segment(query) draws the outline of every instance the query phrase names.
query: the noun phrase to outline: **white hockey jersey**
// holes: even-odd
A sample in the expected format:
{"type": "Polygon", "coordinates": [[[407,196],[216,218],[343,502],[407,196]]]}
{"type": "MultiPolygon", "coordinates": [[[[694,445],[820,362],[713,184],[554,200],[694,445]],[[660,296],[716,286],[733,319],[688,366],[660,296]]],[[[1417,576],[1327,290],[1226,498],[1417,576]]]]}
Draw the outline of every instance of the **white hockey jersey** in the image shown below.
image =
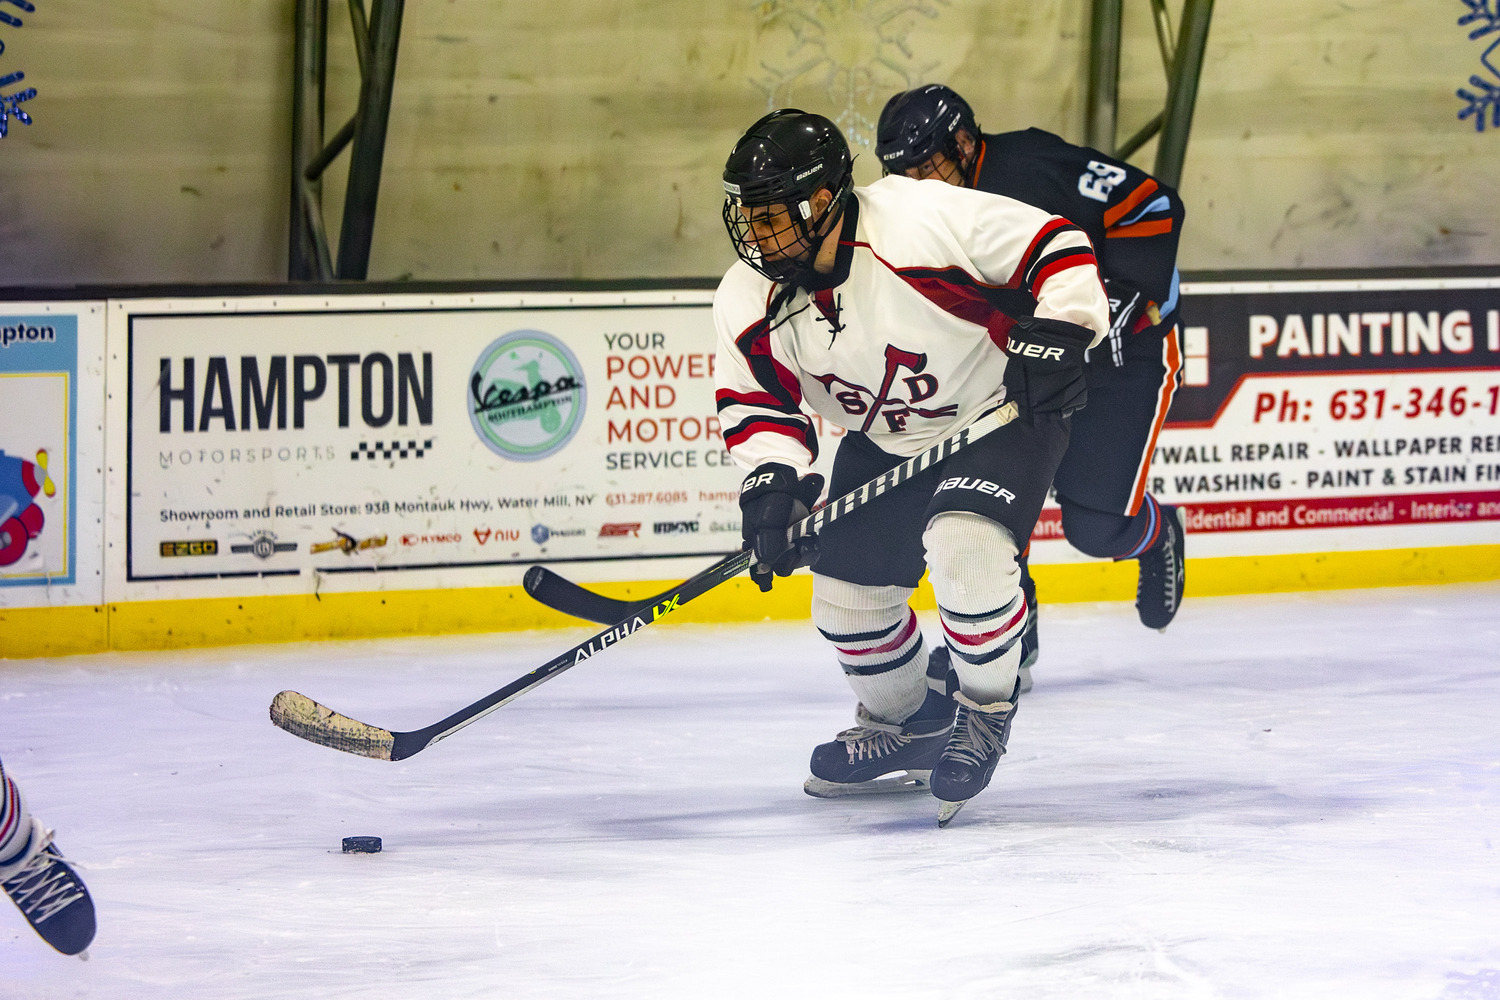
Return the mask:
{"type": "Polygon", "coordinates": [[[941,183],[891,176],[852,192],[830,287],[813,292],[774,283],[740,261],[729,270],[715,293],[713,312],[718,335],[717,402],[724,441],[736,463],[748,470],[767,462],[782,462],[807,475],[819,449],[809,409],[834,425],[867,433],[874,444],[892,454],[910,458],[950,435],[1005,398],[1006,336],[1016,318],[1031,316],[1064,320],[1094,330],[1096,344],[1108,331],[1108,307],[1090,240],[1076,225],[1015,200],[941,183]]]}

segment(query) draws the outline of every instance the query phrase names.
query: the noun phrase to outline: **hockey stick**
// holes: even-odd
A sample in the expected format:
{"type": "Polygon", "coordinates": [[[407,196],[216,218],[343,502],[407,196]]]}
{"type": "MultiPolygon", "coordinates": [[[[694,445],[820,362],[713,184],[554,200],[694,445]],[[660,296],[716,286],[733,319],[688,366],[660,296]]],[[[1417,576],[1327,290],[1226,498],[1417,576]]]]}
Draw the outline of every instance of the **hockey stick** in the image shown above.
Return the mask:
{"type": "MultiPolygon", "coordinates": [[[[748,550],[731,553],[666,593],[647,608],[620,617],[614,624],[494,692],[426,728],[410,731],[392,731],[363,723],[335,711],[295,691],[280,691],[269,708],[272,723],[300,738],[344,752],[391,761],[410,757],[514,700],[527,691],[655,622],[750,567],[753,556],[748,550]]],[[[792,541],[816,534],[819,530],[1016,418],[1019,412],[1013,402],[988,413],[963,430],[812,513],[788,529],[792,541]]]]}
{"type": "Polygon", "coordinates": [[[523,579],[523,587],[531,597],[546,606],[569,615],[602,624],[616,621],[656,604],[670,595],[671,589],[653,597],[637,600],[623,600],[610,598],[586,589],[543,566],[535,565],[528,569],[523,579]]]}

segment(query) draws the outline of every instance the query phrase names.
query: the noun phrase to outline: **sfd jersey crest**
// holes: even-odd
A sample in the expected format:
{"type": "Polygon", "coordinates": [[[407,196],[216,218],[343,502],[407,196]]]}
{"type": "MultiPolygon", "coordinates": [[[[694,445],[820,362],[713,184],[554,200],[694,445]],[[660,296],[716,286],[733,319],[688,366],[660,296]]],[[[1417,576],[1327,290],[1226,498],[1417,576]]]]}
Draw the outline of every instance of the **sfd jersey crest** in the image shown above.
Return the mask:
{"type": "Polygon", "coordinates": [[[1094,330],[1096,343],[1108,327],[1107,307],[1090,240],[1070,222],[1014,200],[967,189],[892,176],[854,192],[848,204],[833,272],[814,290],[773,283],[742,262],[731,267],[715,294],[714,315],[718,338],[717,401],[725,442],[737,463],[748,470],[766,462],[782,462],[806,474],[819,448],[808,410],[837,426],[865,433],[883,451],[905,457],[916,455],[1005,399],[1006,337],[1017,318],[1032,316],[1064,320],[1094,330]]]}

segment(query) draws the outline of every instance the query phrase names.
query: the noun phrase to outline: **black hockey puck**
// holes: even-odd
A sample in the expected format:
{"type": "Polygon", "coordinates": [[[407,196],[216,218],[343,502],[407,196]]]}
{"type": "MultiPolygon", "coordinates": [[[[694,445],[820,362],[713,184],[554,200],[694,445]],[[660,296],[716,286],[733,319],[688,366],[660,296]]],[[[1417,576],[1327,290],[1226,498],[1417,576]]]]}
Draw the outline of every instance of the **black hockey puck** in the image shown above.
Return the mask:
{"type": "Polygon", "coordinates": [[[380,837],[372,836],[356,836],[343,838],[342,843],[342,853],[379,853],[382,849],[382,842],[380,837]]]}

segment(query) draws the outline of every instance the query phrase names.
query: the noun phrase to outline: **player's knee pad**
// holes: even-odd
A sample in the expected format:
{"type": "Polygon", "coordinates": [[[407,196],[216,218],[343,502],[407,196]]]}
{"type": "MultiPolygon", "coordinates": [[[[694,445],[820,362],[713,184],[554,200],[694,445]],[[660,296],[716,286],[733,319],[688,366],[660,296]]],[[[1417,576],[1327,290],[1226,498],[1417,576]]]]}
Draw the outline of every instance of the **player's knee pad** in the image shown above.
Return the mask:
{"type": "Polygon", "coordinates": [[[1136,517],[1098,510],[1081,505],[1059,494],[1064,535],[1069,544],[1080,552],[1094,557],[1115,559],[1129,557],[1132,550],[1151,526],[1154,502],[1148,494],[1136,517]]]}
{"type": "Polygon", "coordinates": [[[932,517],[923,536],[930,579],[941,608],[962,615],[978,614],[994,610],[996,599],[1009,600],[1013,591],[1018,593],[1020,584],[1019,549],[1009,531],[993,520],[969,512],[945,512],[932,517]]]}
{"type": "Polygon", "coordinates": [[[812,617],[821,634],[832,643],[849,684],[868,713],[882,722],[901,723],[919,708],[926,694],[926,647],[915,615],[907,603],[914,589],[897,586],[874,587],[850,583],[814,573],[812,617]]]}
{"type": "Polygon", "coordinates": [[[1020,638],[1024,632],[1029,607],[1020,585],[1019,549],[1009,531],[995,522],[975,514],[950,512],[934,516],[924,535],[930,578],[938,602],[939,612],[961,689],[970,696],[991,701],[1010,697],[1020,659],[1020,638]]]}

